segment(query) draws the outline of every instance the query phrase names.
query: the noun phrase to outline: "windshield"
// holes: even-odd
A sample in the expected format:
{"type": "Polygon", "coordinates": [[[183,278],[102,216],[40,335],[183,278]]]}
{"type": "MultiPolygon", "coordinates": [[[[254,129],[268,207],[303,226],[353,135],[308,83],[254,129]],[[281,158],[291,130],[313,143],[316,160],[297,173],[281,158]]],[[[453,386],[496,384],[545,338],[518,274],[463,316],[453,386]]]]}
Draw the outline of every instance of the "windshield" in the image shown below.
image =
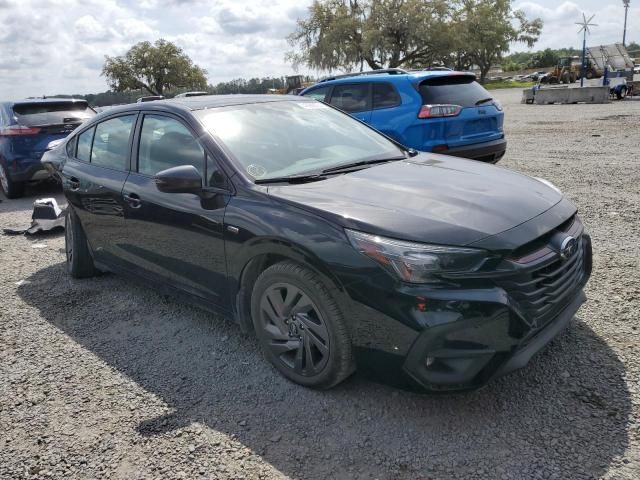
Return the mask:
{"type": "Polygon", "coordinates": [[[273,178],[317,172],[332,167],[360,162],[401,156],[403,152],[393,143],[347,115],[321,103],[300,100],[250,104],[203,110],[195,112],[207,129],[221,140],[246,172],[255,179],[266,180],[273,178]]]}

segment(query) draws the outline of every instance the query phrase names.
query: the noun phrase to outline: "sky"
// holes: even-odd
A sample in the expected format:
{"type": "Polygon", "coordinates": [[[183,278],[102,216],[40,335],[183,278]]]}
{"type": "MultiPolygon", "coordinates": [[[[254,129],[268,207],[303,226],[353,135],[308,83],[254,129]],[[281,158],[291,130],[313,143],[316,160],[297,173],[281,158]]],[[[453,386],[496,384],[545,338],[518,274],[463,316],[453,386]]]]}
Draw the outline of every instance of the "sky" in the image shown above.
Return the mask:
{"type": "MultiPolygon", "coordinates": [[[[40,95],[97,93],[108,90],[105,80],[100,74],[105,55],[122,55],[131,45],[144,40],[153,41],[161,37],[177,43],[198,65],[207,70],[209,83],[213,84],[230,79],[287,75],[293,73],[292,67],[285,62],[284,55],[289,48],[285,38],[295,27],[296,19],[305,16],[310,0],[0,0],[0,100],[40,95]]],[[[545,23],[541,37],[534,49],[581,46],[581,38],[574,23],[581,18],[581,13],[596,14],[595,23],[589,44],[621,42],[624,13],[621,0],[582,0],[578,1],[530,0],[514,0],[515,7],[523,10],[531,17],[541,17],[545,23]]],[[[630,0],[627,40],[640,42],[640,0],[630,0]]],[[[513,45],[512,51],[527,50],[524,45],[513,45]]]]}

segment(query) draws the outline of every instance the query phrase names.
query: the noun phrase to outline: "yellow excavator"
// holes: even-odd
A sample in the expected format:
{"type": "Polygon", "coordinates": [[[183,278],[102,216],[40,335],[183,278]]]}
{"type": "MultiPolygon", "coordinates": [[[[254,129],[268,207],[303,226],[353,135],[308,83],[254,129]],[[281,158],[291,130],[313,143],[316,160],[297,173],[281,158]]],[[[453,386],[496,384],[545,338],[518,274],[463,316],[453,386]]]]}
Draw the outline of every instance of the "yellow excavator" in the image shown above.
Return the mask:
{"type": "Polygon", "coordinates": [[[304,82],[304,75],[285,76],[286,82],[286,87],[281,89],[269,89],[268,94],[289,94],[296,95],[309,86],[313,85],[315,82],[304,82]]]}

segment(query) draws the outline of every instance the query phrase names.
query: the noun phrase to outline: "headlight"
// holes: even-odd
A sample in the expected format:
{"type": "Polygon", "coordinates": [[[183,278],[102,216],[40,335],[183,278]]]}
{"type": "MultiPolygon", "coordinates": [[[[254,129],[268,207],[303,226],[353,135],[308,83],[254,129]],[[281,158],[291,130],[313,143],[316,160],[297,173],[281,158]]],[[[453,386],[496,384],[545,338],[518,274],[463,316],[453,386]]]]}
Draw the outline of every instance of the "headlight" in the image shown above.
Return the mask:
{"type": "Polygon", "coordinates": [[[438,280],[433,274],[473,271],[477,270],[487,256],[484,250],[468,248],[450,247],[401,241],[347,229],[344,229],[351,243],[357,250],[373,259],[392,272],[398,275],[402,281],[413,283],[430,283],[438,280]]]}
{"type": "Polygon", "coordinates": [[[557,193],[562,194],[561,190],[559,188],[549,181],[545,179],[538,177],[533,177],[537,180],[556,191],[557,193]]]}
{"type": "Polygon", "coordinates": [[[494,98],[492,103],[498,111],[503,111],[503,107],[501,102],[498,100],[494,98]]]}

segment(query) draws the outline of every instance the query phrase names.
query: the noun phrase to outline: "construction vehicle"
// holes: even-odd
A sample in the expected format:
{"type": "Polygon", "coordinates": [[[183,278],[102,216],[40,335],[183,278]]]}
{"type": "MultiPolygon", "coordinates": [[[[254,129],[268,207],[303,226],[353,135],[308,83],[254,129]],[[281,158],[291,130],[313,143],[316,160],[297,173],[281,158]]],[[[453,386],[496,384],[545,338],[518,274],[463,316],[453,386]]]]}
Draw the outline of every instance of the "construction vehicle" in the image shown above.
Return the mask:
{"type": "MultiPolygon", "coordinates": [[[[562,83],[566,84],[573,83],[581,77],[581,61],[580,57],[575,56],[573,57],[561,57],[558,62],[558,63],[549,74],[541,78],[540,82],[542,83],[555,84],[562,83]]],[[[597,75],[594,66],[588,58],[586,59],[587,65],[585,77],[588,78],[593,78],[597,75]]]]}
{"type": "MultiPolygon", "coordinates": [[[[633,72],[634,64],[625,47],[620,43],[590,47],[586,48],[585,69],[585,79],[599,78],[603,76],[606,68],[609,72],[633,72]]],[[[558,83],[572,83],[581,77],[582,72],[581,65],[581,57],[577,56],[560,58],[558,64],[551,73],[544,78],[541,83],[557,84],[558,83]]]]}
{"type": "Polygon", "coordinates": [[[309,86],[313,85],[316,82],[304,82],[305,78],[303,75],[285,76],[286,84],[286,88],[276,89],[273,88],[268,90],[268,94],[278,94],[282,95],[287,94],[296,95],[309,86]]]}

